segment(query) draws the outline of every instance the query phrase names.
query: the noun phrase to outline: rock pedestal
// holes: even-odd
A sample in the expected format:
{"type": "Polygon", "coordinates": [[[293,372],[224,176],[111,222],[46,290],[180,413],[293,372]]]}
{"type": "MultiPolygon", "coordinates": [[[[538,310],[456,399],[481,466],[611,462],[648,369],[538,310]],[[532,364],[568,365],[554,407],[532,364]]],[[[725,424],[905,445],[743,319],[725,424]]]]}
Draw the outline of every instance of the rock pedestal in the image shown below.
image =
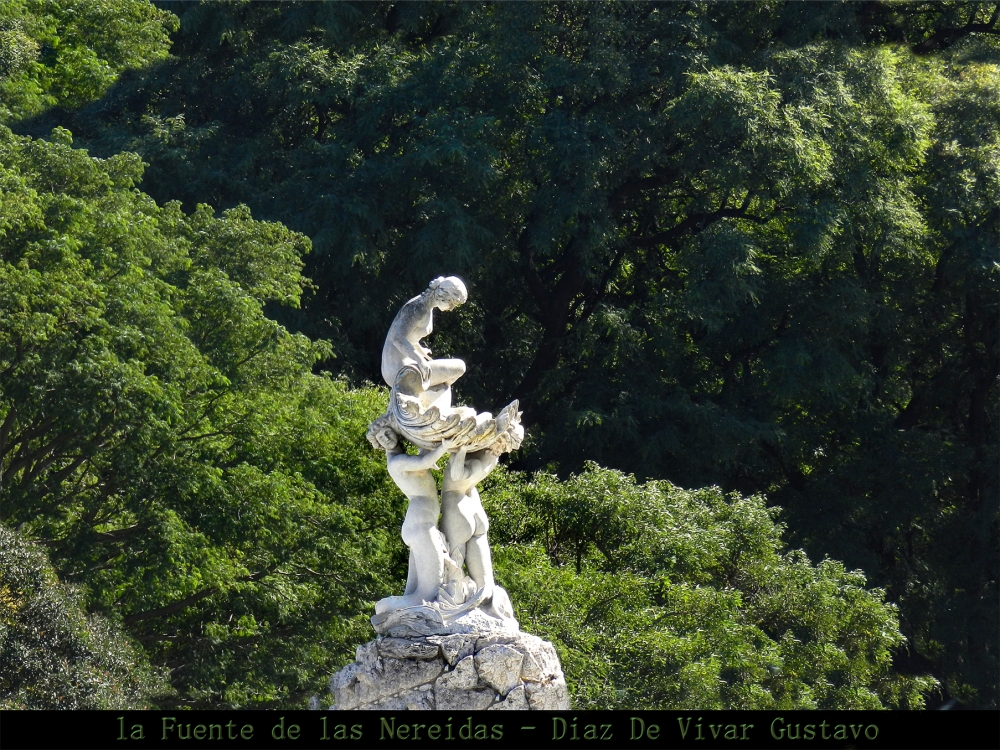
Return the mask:
{"type": "Polygon", "coordinates": [[[382,637],[357,648],[356,661],[333,676],[329,684],[335,704],[330,708],[345,710],[564,710],[570,708],[569,695],[557,655],[551,643],[529,634],[517,632],[497,634],[460,633],[445,635],[382,637]]]}

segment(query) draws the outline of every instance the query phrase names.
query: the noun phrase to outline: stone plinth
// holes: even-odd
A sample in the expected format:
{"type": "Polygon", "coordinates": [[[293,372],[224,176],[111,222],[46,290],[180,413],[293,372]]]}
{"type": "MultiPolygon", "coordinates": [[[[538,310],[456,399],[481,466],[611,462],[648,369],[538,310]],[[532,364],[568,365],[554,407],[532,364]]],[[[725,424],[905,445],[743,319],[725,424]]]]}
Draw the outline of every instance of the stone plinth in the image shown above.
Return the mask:
{"type": "Polygon", "coordinates": [[[357,648],[356,661],[331,677],[330,686],[334,702],[332,709],[353,710],[379,709],[384,710],[564,710],[570,708],[569,695],[557,655],[551,643],[525,633],[462,633],[413,637],[382,637],[357,648]]]}

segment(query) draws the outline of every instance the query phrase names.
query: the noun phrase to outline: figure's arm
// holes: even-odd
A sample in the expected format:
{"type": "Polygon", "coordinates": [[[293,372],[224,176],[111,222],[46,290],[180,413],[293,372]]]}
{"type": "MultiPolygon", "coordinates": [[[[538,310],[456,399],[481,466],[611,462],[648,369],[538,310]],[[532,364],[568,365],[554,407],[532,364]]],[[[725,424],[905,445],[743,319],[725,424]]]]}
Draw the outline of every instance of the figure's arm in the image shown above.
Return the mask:
{"type": "Polygon", "coordinates": [[[465,461],[465,479],[473,485],[477,484],[481,481],[496,467],[499,457],[483,450],[477,458],[465,461]]]}
{"type": "Polygon", "coordinates": [[[392,344],[400,353],[405,358],[412,359],[419,363],[427,359],[423,347],[418,344],[413,344],[409,339],[404,336],[395,336],[392,340],[392,344]]]}
{"type": "Polygon", "coordinates": [[[465,463],[467,447],[463,446],[450,458],[448,468],[449,477],[452,482],[461,482],[465,477],[465,463]]]}
{"type": "Polygon", "coordinates": [[[409,359],[413,361],[418,370],[422,381],[425,383],[430,379],[431,375],[429,351],[425,353],[422,351],[423,347],[418,345],[414,346],[405,338],[401,342],[393,341],[394,345],[400,353],[403,360],[409,359]]]}
{"type": "Polygon", "coordinates": [[[422,346],[418,341],[413,343],[410,339],[410,334],[420,326],[422,320],[428,312],[419,307],[419,297],[405,305],[391,325],[387,340],[399,353],[403,359],[410,359],[415,362],[425,381],[429,376],[429,369],[426,363],[430,360],[430,350],[422,346]]]}
{"type": "Polygon", "coordinates": [[[453,447],[453,441],[445,440],[437,448],[422,455],[399,454],[391,459],[402,471],[409,472],[414,472],[426,470],[434,468],[440,458],[448,452],[453,447]]]}

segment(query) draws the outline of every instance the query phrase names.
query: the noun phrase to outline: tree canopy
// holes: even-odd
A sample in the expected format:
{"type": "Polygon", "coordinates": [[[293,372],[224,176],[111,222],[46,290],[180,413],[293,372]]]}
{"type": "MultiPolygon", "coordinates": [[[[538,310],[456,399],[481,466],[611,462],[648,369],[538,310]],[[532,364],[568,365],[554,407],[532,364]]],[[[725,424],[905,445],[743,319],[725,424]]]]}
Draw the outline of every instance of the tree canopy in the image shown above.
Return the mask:
{"type": "Polygon", "coordinates": [[[87,614],[80,591],[59,583],[43,551],[7,528],[0,526],[0,709],[117,709],[149,706],[154,699],[165,699],[169,692],[162,675],[153,670],[140,651],[104,619],[87,614]]]}
{"type": "MultiPolygon", "coordinates": [[[[354,388],[310,370],[327,348],[285,330],[262,313],[266,300],[297,304],[306,239],[278,225],[254,221],[242,207],[216,216],[204,205],[186,217],[176,202],[161,207],[133,187],[142,167],[133,154],[100,161],[73,147],[67,131],[54,130],[48,142],[0,132],[4,187],[0,334],[3,522],[45,543],[63,581],[76,586],[74,604],[63,604],[46,562],[3,526],[2,551],[13,560],[2,581],[3,630],[0,661],[12,664],[2,698],[11,707],[120,706],[131,700],[207,707],[302,704],[365,636],[371,602],[400,584],[406,561],[397,536],[402,500],[363,438],[368,422],[385,408],[384,392],[354,388]],[[126,669],[131,645],[106,665],[100,660],[127,634],[154,664],[169,667],[174,694],[126,669]],[[64,651],[96,655],[95,677],[56,668],[64,651]],[[46,650],[23,634],[67,631],[69,644],[46,650]],[[80,606],[103,616],[88,637],[80,606]],[[50,627],[39,627],[36,600],[47,601],[50,627]],[[100,676],[112,688],[95,696],[92,683],[100,676]]],[[[716,489],[688,493],[663,482],[637,486],[634,479],[594,466],[575,480],[500,474],[488,489],[500,574],[516,596],[525,627],[550,636],[561,649],[580,706],[827,707],[919,706],[934,680],[899,677],[889,669],[890,649],[902,643],[894,608],[837,562],[811,565],[801,553],[784,554],[781,532],[760,498],[725,497],[716,489]],[[633,682],[638,664],[648,679],[633,682]]]]}
{"type": "Polygon", "coordinates": [[[0,120],[19,119],[38,114],[51,108],[72,109],[89,103],[106,93],[124,71],[144,67],[168,54],[170,32],[178,29],[177,17],[142,0],[7,0],[0,10],[0,120]]]}
{"type": "Polygon", "coordinates": [[[633,477],[589,463],[584,472],[563,481],[550,474],[498,476],[486,492],[499,573],[517,605],[519,617],[558,645],[577,708],[711,709],[920,708],[935,683],[930,677],[903,677],[891,671],[891,651],[903,643],[894,606],[883,604],[884,591],[867,591],[865,575],[827,558],[814,566],[802,552],[785,550],[776,510],[767,508],[763,497],[727,496],[716,487],[688,492],[661,480],[638,484],[633,477]]]}
{"type": "Polygon", "coordinates": [[[356,442],[384,397],[371,390],[349,391],[339,382],[310,371],[327,347],[289,333],[261,312],[266,300],[295,304],[302,284],[300,255],[309,241],[279,225],[253,221],[245,209],[231,209],[218,218],[205,206],[186,217],[175,202],[161,207],[132,187],[142,171],[138,158],[128,153],[102,162],[71,146],[67,132],[54,131],[51,142],[35,141],[0,132],[3,193],[0,281],[0,373],[3,383],[0,417],[2,521],[46,542],[62,580],[87,587],[90,608],[127,628],[161,664],[169,665],[185,701],[242,704],[280,699],[302,691],[300,670],[330,670],[364,632],[361,611],[387,585],[376,576],[397,509],[383,470],[356,442]]]}
{"type": "MultiPolygon", "coordinates": [[[[896,604],[907,645],[882,635],[869,666],[891,651],[897,671],[938,676],[945,695],[982,708],[997,705],[998,546],[998,250],[1000,239],[1000,5],[974,2],[744,3],[184,3],[107,0],[81,15],[73,2],[21,1],[0,11],[0,80],[10,127],[51,144],[5,136],[4,242],[5,304],[25,312],[1,323],[41,353],[17,361],[2,390],[24,446],[5,454],[4,504],[3,521],[30,519],[32,535],[62,542],[52,558],[61,574],[86,580],[101,608],[130,617],[188,603],[165,617],[186,633],[183,647],[152,618],[127,622],[163,664],[168,652],[203,654],[237,644],[194,625],[229,618],[237,591],[253,613],[275,580],[292,585],[280,545],[301,538],[301,564],[323,575],[338,569],[337,545],[401,565],[394,527],[400,504],[371,455],[340,444],[377,409],[378,356],[387,325],[400,304],[442,272],[460,274],[470,286],[470,304],[437,320],[435,351],[468,360],[458,396],[485,409],[519,397],[530,431],[516,468],[544,472],[522,486],[549,489],[615,476],[620,491],[688,497],[666,486],[719,488],[783,507],[788,540],[822,562],[814,566],[771,542],[756,549],[805,589],[863,591],[857,567],[896,604]],[[188,548],[192,574],[142,588],[142,558],[105,569],[90,534],[118,533],[132,526],[188,548]],[[246,532],[200,528],[221,508],[242,507],[236,498],[258,497],[246,532]],[[123,26],[115,41],[98,44],[93,33],[113,13],[123,26]],[[367,552],[334,530],[378,529],[367,552]],[[304,531],[294,513],[320,513],[324,530],[304,531]],[[120,524],[87,509],[102,502],[121,509],[120,524]],[[103,162],[70,150],[68,131],[103,162]],[[626,473],[605,475],[588,460],[626,473]]],[[[649,563],[612,564],[589,553],[602,530],[575,551],[521,537],[510,555],[598,596],[605,576],[657,577],[649,563]]],[[[357,629],[330,636],[344,654],[380,585],[348,566],[322,606],[340,606],[357,629]]],[[[638,582],[628,633],[663,633],[642,615],[664,604],[638,582]]],[[[233,685],[237,703],[273,677],[277,665],[233,685]]],[[[906,690],[865,685],[878,700],[917,705],[906,690]]],[[[295,610],[273,604],[266,632],[277,633],[295,610]]],[[[729,597],[728,578],[683,579],[729,597]]],[[[745,596],[734,592],[724,610],[739,620],[745,596]]],[[[183,683],[218,696],[208,676],[183,683]]],[[[242,645],[267,641],[250,626],[242,645]]],[[[753,516],[758,500],[732,501],[753,516]]]]}

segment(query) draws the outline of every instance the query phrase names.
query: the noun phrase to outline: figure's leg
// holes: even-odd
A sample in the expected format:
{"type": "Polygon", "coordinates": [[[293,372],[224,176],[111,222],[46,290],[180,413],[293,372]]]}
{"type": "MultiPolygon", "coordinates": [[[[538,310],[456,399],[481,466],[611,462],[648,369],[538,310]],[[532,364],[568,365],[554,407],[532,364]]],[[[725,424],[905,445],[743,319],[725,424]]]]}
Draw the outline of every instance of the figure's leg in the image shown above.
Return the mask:
{"type": "Polygon", "coordinates": [[[417,576],[413,552],[412,553],[412,548],[409,552],[408,561],[408,572],[406,585],[404,591],[404,596],[411,595],[416,590],[417,584],[417,576]]]}
{"type": "Polygon", "coordinates": [[[437,498],[418,497],[411,498],[402,529],[402,538],[410,549],[413,570],[417,584],[409,594],[422,600],[434,600],[443,578],[443,554],[432,530],[436,530],[440,508],[437,498]]]}
{"type": "Polygon", "coordinates": [[[451,385],[466,372],[466,366],[463,360],[459,359],[437,359],[428,362],[431,374],[425,388],[432,387],[436,385],[443,384],[451,385]]]}
{"type": "Polygon", "coordinates": [[[475,528],[475,519],[466,510],[466,504],[467,496],[454,492],[443,492],[441,523],[440,527],[445,537],[449,553],[454,561],[461,566],[467,555],[466,544],[473,535],[475,528]]]}
{"type": "Polygon", "coordinates": [[[471,534],[466,545],[465,562],[470,576],[476,583],[479,588],[492,588],[494,584],[494,579],[491,555],[487,535],[489,523],[477,491],[474,487],[469,495],[463,500],[463,515],[469,519],[471,534]]]}
{"type": "Polygon", "coordinates": [[[436,535],[436,522],[439,512],[438,498],[417,497],[410,500],[402,528],[402,537],[410,551],[408,579],[403,595],[387,597],[376,603],[375,612],[379,614],[401,608],[420,605],[423,601],[433,601],[443,580],[444,564],[444,554],[436,535]]]}

